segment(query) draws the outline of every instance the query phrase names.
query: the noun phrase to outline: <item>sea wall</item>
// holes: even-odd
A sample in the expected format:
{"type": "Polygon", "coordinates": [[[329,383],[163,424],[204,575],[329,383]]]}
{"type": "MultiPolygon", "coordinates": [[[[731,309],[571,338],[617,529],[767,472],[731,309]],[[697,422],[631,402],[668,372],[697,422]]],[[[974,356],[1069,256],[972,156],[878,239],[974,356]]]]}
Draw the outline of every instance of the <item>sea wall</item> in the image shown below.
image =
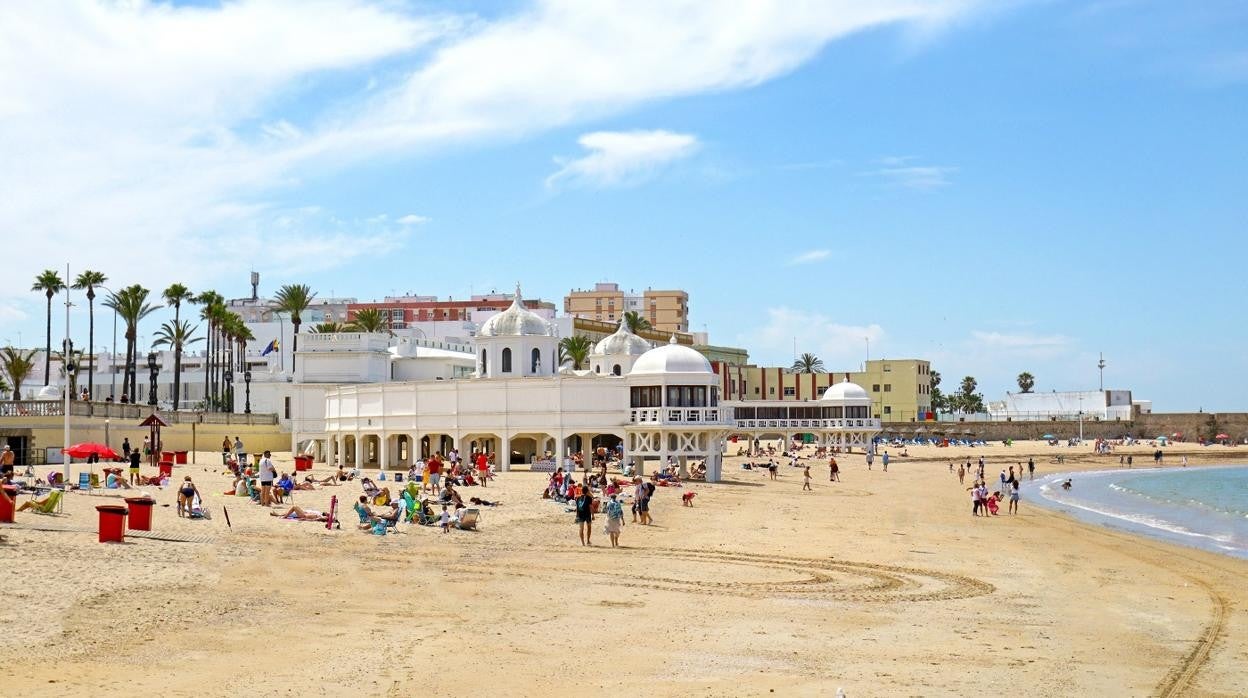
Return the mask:
{"type": "MultiPolygon", "coordinates": [[[[1133,437],[1150,439],[1162,435],[1182,434],[1185,441],[1195,441],[1201,437],[1225,433],[1237,442],[1248,438],[1248,413],[1157,413],[1137,415],[1134,420],[1106,421],[1087,419],[1082,424],[1084,439],[1133,437]]],[[[1037,439],[1048,433],[1060,439],[1074,438],[1080,434],[1080,423],[1076,420],[1056,420],[1052,421],[1026,421],[895,423],[884,423],[883,427],[910,437],[920,426],[930,434],[942,429],[952,434],[969,430],[978,438],[987,440],[1018,439],[1037,439]]]]}

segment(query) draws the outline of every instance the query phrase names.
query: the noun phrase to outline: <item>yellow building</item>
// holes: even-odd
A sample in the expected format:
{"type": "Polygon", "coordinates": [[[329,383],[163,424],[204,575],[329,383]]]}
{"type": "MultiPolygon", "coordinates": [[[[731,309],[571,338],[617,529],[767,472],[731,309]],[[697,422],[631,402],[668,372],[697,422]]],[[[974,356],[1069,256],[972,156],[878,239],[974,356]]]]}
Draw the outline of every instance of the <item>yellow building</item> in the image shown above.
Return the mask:
{"type": "Polygon", "coordinates": [[[720,390],[725,400],[817,400],[827,388],[848,376],[850,381],[863,387],[872,398],[871,416],[887,422],[923,421],[930,418],[931,402],[930,362],[918,359],[880,359],[866,362],[865,371],[794,374],[786,367],[736,366],[721,362],[711,362],[721,380],[720,390]]]}
{"type": "Polygon", "coordinates": [[[573,290],[564,298],[564,312],[574,317],[615,324],[624,313],[632,311],[649,321],[655,331],[670,333],[676,332],[685,333],[689,332],[688,311],[688,294],[682,290],[664,290],[646,289],[641,295],[622,291],[616,283],[604,282],[595,284],[592,290],[573,290]]]}

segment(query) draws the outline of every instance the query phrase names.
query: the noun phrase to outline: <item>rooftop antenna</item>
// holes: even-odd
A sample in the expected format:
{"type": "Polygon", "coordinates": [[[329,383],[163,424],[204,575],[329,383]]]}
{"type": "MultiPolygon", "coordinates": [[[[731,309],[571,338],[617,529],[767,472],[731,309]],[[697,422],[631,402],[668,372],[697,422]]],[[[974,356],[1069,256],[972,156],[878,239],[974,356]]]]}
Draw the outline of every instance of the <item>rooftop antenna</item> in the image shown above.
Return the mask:
{"type": "Polygon", "coordinates": [[[258,301],[258,287],[260,280],[260,273],[253,271],[250,274],[250,282],[252,289],[251,301],[258,301]]]}
{"type": "Polygon", "coordinates": [[[1100,375],[1100,389],[1103,393],[1104,390],[1103,383],[1103,373],[1106,363],[1103,357],[1103,351],[1099,355],[1099,360],[1097,365],[1100,375]]]}

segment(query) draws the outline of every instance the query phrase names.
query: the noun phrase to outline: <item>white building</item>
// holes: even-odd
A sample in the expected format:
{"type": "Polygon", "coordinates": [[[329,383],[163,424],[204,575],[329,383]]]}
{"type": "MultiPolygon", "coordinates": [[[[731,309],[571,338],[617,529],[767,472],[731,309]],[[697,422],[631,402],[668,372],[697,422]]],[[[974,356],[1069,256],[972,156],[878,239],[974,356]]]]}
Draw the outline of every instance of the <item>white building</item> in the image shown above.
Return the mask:
{"type": "Polygon", "coordinates": [[[1107,421],[1132,419],[1133,407],[1132,393],[1128,390],[1090,390],[1078,391],[1013,393],[1007,392],[1004,400],[988,402],[988,413],[993,421],[1042,421],[1087,419],[1107,421]]]}

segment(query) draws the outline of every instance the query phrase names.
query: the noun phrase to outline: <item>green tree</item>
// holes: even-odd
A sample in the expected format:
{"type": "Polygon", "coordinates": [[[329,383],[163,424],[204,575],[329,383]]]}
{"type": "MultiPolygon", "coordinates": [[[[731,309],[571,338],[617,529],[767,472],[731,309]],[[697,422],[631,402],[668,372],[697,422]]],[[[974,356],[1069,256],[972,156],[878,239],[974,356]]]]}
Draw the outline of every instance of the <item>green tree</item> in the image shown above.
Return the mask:
{"type": "Polygon", "coordinates": [[[35,366],[34,358],[37,350],[24,350],[11,347],[4,347],[0,352],[0,361],[12,387],[13,400],[21,400],[20,392],[22,384],[34,370],[35,366]]]}
{"type": "Polygon", "coordinates": [[[583,369],[593,348],[593,343],[588,336],[578,334],[561,339],[559,343],[559,361],[561,365],[570,363],[575,371],[583,369]]]}
{"type": "Polygon", "coordinates": [[[47,319],[45,357],[44,386],[48,385],[50,381],[51,343],[51,307],[52,299],[55,294],[65,290],[66,286],[64,281],[55,270],[48,269],[37,276],[35,282],[32,286],[32,291],[43,292],[47,300],[47,319]]]}
{"type": "Polygon", "coordinates": [[[310,332],[325,334],[346,332],[350,326],[330,321],[332,322],[325,322],[315,325],[310,328],[310,332]]]}
{"type": "Polygon", "coordinates": [[[939,388],[941,381],[941,374],[936,371],[930,371],[930,384],[931,406],[933,411],[937,413],[944,412],[948,413],[951,409],[950,398],[942,393],[939,388]]]}
{"type": "Polygon", "coordinates": [[[214,360],[215,341],[217,330],[216,322],[224,305],[224,298],[218,292],[207,290],[199,293],[192,301],[201,306],[200,319],[207,323],[204,365],[204,403],[216,405],[215,401],[212,399],[216,368],[214,360]]]}
{"type": "Polygon", "coordinates": [[[804,353],[795,360],[790,369],[791,373],[809,374],[825,372],[824,364],[818,357],[810,353],[804,353]]]}
{"type": "Polygon", "coordinates": [[[69,355],[67,360],[63,346],[61,351],[53,351],[53,359],[57,362],[62,364],[62,370],[65,374],[67,387],[72,398],[76,399],[78,395],[78,391],[77,376],[83,365],[83,351],[79,349],[72,350],[69,355]],[[69,370],[72,365],[73,370],[69,370]]]}
{"type": "Polygon", "coordinates": [[[389,316],[378,309],[368,308],[355,311],[353,319],[346,325],[346,331],[369,333],[391,333],[389,327],[389,316]]]}
{"type": "Polygon", "coordinates": [[[1030,393],[1035,384],[1034,376],[1028,372],[1021,372],[1017,378],[1017,383],[1022,393],[1030,393]]]}
{"type": "Polygon", "coordinates": [[[275,297],[276,303],[273,310],[289,313],[293,329],[292,360],[291,370],[295,368],[295,353],[298,347],[298,336],[299,328],[302,322],[301,314],[309,307],[316,294],[305,284],[289,284],[281,287],[275,297]]]}
{"type": "Polygon", "coordinates": [[[973,413],[985,411],[985,406],[983,400],[982,394],[976,392],[977,386],[977,382],[975,378],[971,376],[967,376],[962,379],[958,393],[954,398],[956,409],[966,413],[973,413]]]}
{"type": "Polygon", "coordinates": [[[180,409],[180,401],[181,355],[185,347],[196,342],[204,341],[202,337],[193,337],[200,326],[191,327],[189,321],[181,321],[176,319],[164,323],[157,332],[153,344],[157,346],[166,346],[173,350],[175,354],[173,398],[173,411],[180,409]]]}
{"type": "Polygon", "coordinates": [[[630,332],[636,334],[642,331],[652,329],[652,324],[637,311],[628,311],[624,313],[624,321],[630,332]]]}
{"type": "Polygon", "coordinates": [[[150,292],[136,283],[115,293],[110,292],[108,299],[102,305],[115,311],[125,324],[126,354],[126,364],[123,382],[123,393],[131,403],[135,402],[137,387],[137,342],[139,322],[157,309],[145,301],[150,292]]]}
{"type": "MultiPolygon", "coordinates": [[[[179,283],[173,283],[162,292],[162,297],[167,305],[175,308],[175,317],[170,328],[182,328],[190,325],[188,323],[184,325],[180,319],[180,308],[183,302],[192,302],[195,296],[186,286],[179,283]]],[[[180,379],[183,348],[187,341],[168,345],[174,350],[174,382],[172,394],[173,402],[173,410],[178,411],[180,403],[180,379]]],[[[170,323],[165,323],[162,329],[170,323]]]]}
{"type": "Polygon", "coordinates": [[[94,399],[93,382],[96,355],[94,341],[94,301],[96,297],[95,288],[107,282],[107,278],[102,272],[85,270],[76,277],[73,286],[74,290],[85,290],[89,305],[89,330],[88,353],[90,357],[88,371],[88,392],[91,398],[94,399]]]}

